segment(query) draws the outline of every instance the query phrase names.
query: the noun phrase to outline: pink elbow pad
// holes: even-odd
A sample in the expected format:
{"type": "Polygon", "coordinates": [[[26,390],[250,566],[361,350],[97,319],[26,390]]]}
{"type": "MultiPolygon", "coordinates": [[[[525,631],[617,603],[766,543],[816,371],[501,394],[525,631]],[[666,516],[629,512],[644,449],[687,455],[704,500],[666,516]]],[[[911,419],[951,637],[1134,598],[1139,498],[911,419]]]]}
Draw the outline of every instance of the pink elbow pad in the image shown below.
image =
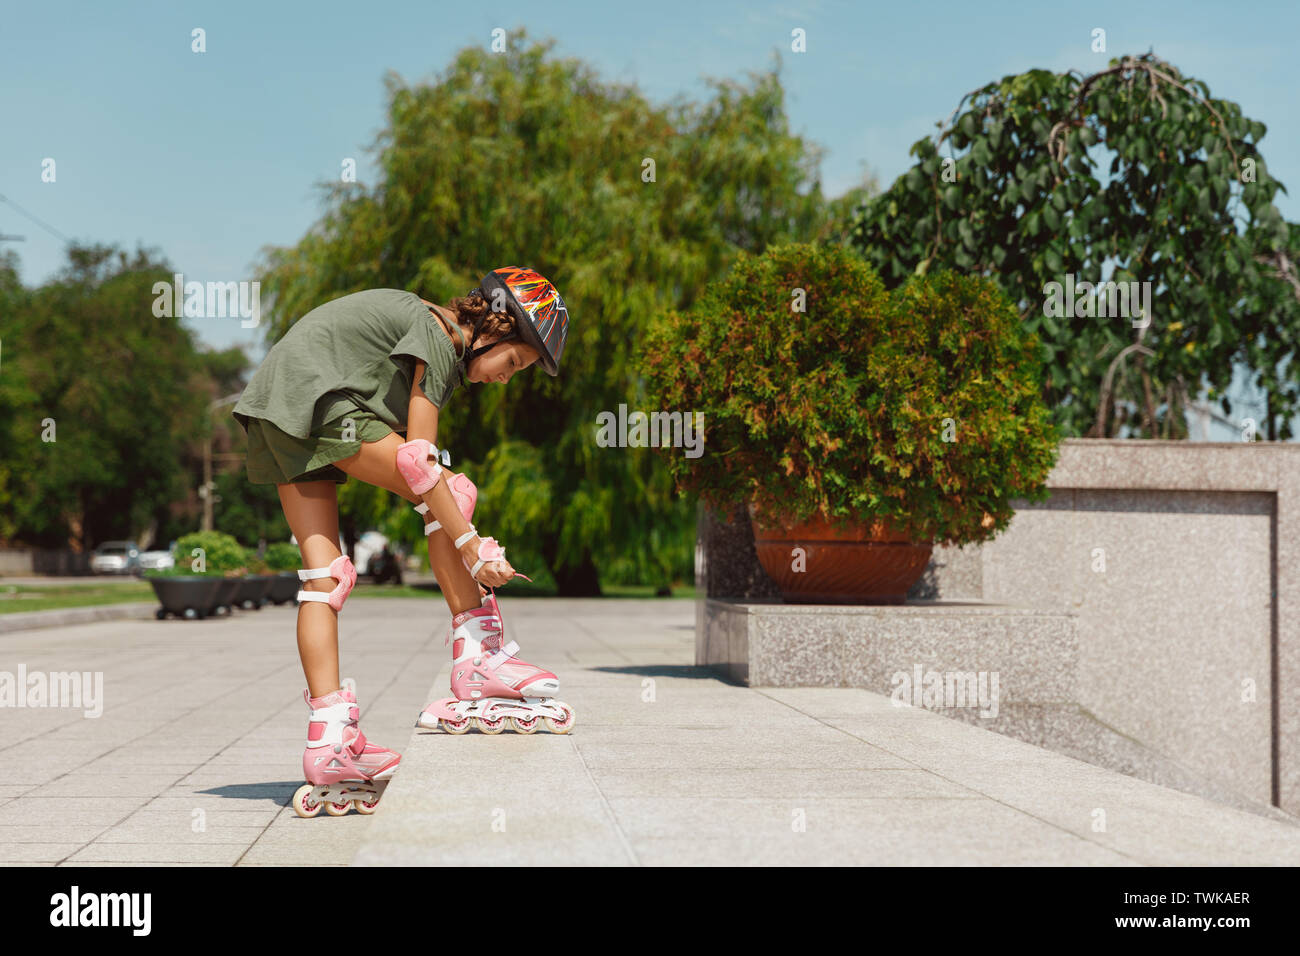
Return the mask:
{"type": "Polygon", "coordinates": [[[441,466],[435,461],[430,462],[429,458],[435,454],[435,450],[430,441],[423,439],[417,439],[400,445],[396,454],[396,467],[414,494],[423,495],[436,485],[441,474],[441,466]]]}

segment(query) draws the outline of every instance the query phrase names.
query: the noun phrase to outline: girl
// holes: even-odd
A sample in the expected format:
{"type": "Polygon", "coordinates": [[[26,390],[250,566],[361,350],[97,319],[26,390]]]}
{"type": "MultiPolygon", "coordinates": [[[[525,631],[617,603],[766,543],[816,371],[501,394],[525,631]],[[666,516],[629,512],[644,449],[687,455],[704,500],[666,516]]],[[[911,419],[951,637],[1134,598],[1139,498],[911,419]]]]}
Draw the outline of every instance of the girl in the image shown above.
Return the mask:
{"type": "Polygon", "coordinates": [[[320,813],[372,812],[401,758],[397,753],[368,742],[357,726],[359,711],[352,682],[340,683],[337,617],[357,577],[349,557],[340,553],[336,486],[352,476],[400,495],[435,520],[425,526],[431,565],[450,610],[455,633],[454,660],[473,658],[473,667],[453,668],[453,698],[429,705],[419,723],[464,733],[472,721],[488,733],[500,732],[508,721],[522,732],[532,732],[540,715],[558,733],[572,726],[572,710],[552,700],[559,687],[555,675],[515,658],[516,644],[503,645],[499,612],[487,588],[502,586],[516,574],[493,539],[480,539],[470,522],[477,491],[467,477],[441,469],[450,459],[435,447],[439,410],[460,383],[506,383],[516,372],[537,362],[554,377],[567,339],[568,312],[555,286],[530,268],[504,267],[488,273],[477,287],[443,307],[396,289],[368,290],[333,300],[304,315],[269,351],[232,412],[248,435],[247,468],[252,483],[276,483],[284,513],[303,555],[296,639],[308,687],[303,693],[311,710],[303,767],[308,784],[295,794],[294,809],[302,817],[320,813]]]}

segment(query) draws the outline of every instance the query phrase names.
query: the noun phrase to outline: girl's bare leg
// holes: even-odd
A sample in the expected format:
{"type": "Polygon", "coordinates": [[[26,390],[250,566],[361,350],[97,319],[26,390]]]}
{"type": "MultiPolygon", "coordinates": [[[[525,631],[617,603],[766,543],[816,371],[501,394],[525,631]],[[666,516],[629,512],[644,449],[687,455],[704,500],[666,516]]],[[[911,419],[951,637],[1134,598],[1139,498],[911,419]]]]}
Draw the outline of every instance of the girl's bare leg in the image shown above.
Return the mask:
{"type": "MultiPolygon", "coordinates": [[[[291,529],[298,542],[305,569],[326,567],[340,555],[336,484],[330,480],[276,485],[284,512],[291,529]]],[[[310,696],[319,697],[340,689],[337,614],[327,603],[312,601],[299,605],[297,621],[297,642],[310,696]]],[[[332,578],[321,578],[303,582],[301,586],[306,590],[331,592],[338,582],[332,578]]]]}
{"type": "MultiPolygon", "coordinates": [[[[418,504],[420,500],[409,488],[396,467],[396,453],[403,440],[398,435],[391,433],[378,442],[363,442],[360,451],[351,457],[335,462],[336,466],[346,473],[367,483],[389,490],[413,504],[418,504]]],[[[483,592],[469,573],[448,535],[440,531],[427,537],[430,563],[452,615],[480,606],[483,592]]]]}

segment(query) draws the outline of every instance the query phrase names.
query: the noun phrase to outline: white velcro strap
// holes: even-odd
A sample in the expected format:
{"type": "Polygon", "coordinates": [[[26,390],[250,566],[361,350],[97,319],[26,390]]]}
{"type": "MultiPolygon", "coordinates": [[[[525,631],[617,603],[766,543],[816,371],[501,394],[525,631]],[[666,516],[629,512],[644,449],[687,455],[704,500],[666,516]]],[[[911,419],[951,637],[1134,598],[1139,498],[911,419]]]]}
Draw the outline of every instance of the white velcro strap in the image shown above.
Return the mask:
{"type": "Polygon", "coordinates": [[[519,648],[516,642],[511,641],[509,644],[493,653],[487,660],[487,666],[494,670],[514,656],[518,652],[519,648]]]}
{"type": "MultiPolygon", "coordinates": [[[[424,524],[424,534],[427,536],[436,530],[440,529],[441,525],[439,521],[435,520],[433,522],[424,524]]],[[[422,502],[414,507],[416,512],[422,515],[427,515],[429,510],[427,505],[422,502]]]]}
{"type": "MultiPolygon", "coordinates": [[[[300,590],[297,596],[298,602],[323,602],[328,603],[330,596],[329,592],[320,592],[300,590]]],[[[329,567],[313,569],[299,569],[298,574],[301,581],[323,578],[332,576],[329,567]]]]}
{"type": "MultiPolygon", "coordinates": [[[[426,536],[437,530],[442,528],[440,521],[436,520],[424,525],[424,533],[426,536]]],[[[458,541],[457,547],[471,536],[477,533],[473,524],[470,522],[469,527],[470,531],[458,541]]],[[[429,511],[428,506],[422,502],[421,504],[415,506],[415,510],[422,515],[427,515],[429,511]]]]}
{"type": "Polygon", "coordinates": [[[469,531],[459,537],[455,541],[455,546],[457,550],[477,534],[471,523],[469,531]]]}

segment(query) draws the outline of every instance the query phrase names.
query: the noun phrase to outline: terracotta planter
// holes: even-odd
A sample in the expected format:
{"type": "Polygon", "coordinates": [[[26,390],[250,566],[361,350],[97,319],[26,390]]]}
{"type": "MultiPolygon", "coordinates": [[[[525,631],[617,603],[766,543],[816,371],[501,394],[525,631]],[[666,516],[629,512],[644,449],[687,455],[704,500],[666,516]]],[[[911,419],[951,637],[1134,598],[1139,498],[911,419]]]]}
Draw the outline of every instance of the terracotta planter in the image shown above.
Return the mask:
{"type": "Polygon", "coordinates": [[[752,504],[748,507],[758,559],[788,603],[855,604],[902,604],[910,588],[923,573],[931,556],[932,544],[914,542],[877,522],[844,531],[817,517],[798,524],[758,517],[752,504]],[[796,570],[795,548],[804,549],[803,570],[796,570]]]}

